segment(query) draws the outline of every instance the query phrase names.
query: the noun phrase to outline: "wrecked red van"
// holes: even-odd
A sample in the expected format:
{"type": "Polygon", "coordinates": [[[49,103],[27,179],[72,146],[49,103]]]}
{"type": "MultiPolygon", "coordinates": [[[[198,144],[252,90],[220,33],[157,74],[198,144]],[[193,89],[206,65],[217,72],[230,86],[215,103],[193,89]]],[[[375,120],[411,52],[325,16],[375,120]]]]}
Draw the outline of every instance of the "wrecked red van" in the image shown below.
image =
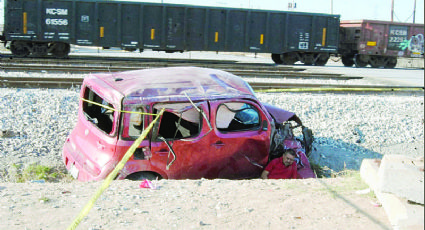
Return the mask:
{"type": "Polygon", "coordinates": [[[116,179],[153,179],[157,178],[172,179],[225,178],[229,179],[258,178],[266,164],[274,157],[278,157],[284,148],[294,148],[298,151],[299,178],[315,177],[306,155],[311,147],[312,137],[311,133],[301,122],[295,114],[273,106],[260,103],[248,83],[236,76],[227,72],[213,69],[192,67],[172,67],[113,73],[91,74],[85,78],[81,89],[77,124],[65,141],[62,157],[67,169],[72,176],[81,181],[103,180],[114,168],[132,144],[155,117],[155,113],[164,108],[165,112],[136,150],[116,179]],[[293,126],[302,126],[304,138],[298,141],[292,134],[293,126]]]}

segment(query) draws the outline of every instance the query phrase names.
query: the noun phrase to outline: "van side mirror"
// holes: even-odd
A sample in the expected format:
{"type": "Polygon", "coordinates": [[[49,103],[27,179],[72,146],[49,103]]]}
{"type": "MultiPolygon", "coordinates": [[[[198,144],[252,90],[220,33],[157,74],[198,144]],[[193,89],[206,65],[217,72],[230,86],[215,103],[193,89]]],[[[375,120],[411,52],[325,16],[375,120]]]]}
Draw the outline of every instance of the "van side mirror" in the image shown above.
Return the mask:
{"type": "Polygon", "coordinates": [[[268,129],[268,122],[265,120],[263,120],[262,125],[262,129],[263,131],[267,131],[268,129]]]}

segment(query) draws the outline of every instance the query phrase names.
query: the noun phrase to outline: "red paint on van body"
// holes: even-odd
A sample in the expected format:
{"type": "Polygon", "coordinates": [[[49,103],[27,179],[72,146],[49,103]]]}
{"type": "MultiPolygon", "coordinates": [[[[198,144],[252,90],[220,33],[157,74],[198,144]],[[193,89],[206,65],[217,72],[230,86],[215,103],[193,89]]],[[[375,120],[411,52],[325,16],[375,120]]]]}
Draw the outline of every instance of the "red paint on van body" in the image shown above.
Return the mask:
{"type": "Polygon", "coordinates": [[[115,73],[93,74],[86,77],[82,86],[79,105],[77,124],[68,137],[63,148],[63,160],[67,168],[74,177],[81,181],[103,180],[113,169],[141,132],[153,120],[153,116],[124,112],[129,110],[143,113],[156,113],[158,108],[166,108],[167,115],[164,114],[121,171],[117,179],[123,179],[133,175],[143,175],[147,172],[160,178],[171,179],[226,178],[230,179],[245,178],[258,178],[269,159],[270,146],[272,142],[271,137],[276,128],[274,123],[287,121],[294,114],[275,107],[272,110],[273,117],[262,103],[258,100],[249,84],[238,77],[227,72],[211,69],[191,67],[172,67],[115,73]]]}

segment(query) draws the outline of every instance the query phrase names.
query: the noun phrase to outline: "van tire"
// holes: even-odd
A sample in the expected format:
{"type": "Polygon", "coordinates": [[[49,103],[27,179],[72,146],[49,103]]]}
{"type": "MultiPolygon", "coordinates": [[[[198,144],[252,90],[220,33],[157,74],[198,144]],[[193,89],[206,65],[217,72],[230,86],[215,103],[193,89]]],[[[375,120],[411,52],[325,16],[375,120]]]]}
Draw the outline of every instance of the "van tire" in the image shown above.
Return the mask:
{"type": "Polygon", "coordinates": [[[126,179],[137,181],[140,181],[145,179],[152,180],[161,179],[161,176],[158,175],[154,173],[150,172],[136,172],[126,177],[126,179]]]}

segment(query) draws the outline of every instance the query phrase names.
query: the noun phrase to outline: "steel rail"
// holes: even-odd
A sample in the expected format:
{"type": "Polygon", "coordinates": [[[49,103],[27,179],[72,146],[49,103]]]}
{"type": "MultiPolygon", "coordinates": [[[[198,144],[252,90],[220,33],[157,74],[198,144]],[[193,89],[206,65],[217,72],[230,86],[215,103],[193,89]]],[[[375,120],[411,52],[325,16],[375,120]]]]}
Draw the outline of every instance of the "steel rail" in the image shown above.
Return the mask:
{"type": "MultiPolygon", "coordinates": [[[[86,73],[109,72],[118,72],[136,70],[151,68],[139,66],[135,67],[123,66],[94,66],[80,65],[76,66],[66,65],[67,66],[52,64],[49,65],[45,64],[3,64],[0,68],[6,71],[18,71],[41,72],[54,72],[77,73],[86,73]]],[[[306,72],[274,70],[239,69],[233,68],[220,68],[220,69],[234,74],[243,77],[257,77],[280,78],[305,79],[318,79],[337,80],[341,80],[362,79],[362,77],[346,76],[342,76],[342,74],[311,73],[306,72]]]]}
{"type": "Polygon", "coordinates": [[[287,71],[304,71],[305,68],[277,65],[265,63],[249,63],[232,61],[214,60],[205,60],[183,59],[170,59],[148,58],[127,58],[97,57],[97,58],[82,56],[77,56],[67,59],[37,58],[0,58],[1,62],[5,64],[40,64],[47,65],[45,64],[70,65],[86,65],[109,66],[122,66],[139,67],[148,66],[152,68],[158,67],[177,66],[192,66],[216,68],[221,68],[256,69],[260,70],[267,69],[287,71]]]}
{"type": "Polygon", "coordinates": [[[97,64],[95,63],[104,64],[105,62],[112,63],[125,63],[137,65],[153,64],[154,65],[182,64],[209,65],[236,65],[243,68],[244,67],[254,66],[258,68],[268,68],[291,69],[304,69],[297,67],[291,66],[277,65],[270,63],[239,62],[234,60],[201,59],[192,59],[158,58],[134,57],[121,57],[99,56],[75,55],[71,55],[67,58],[62,59],[47,57],[33,57],[17,58],[10,55],[5,55],[0,58],[1,62],[20,63],[36,63],[34,62],[45,63],[47,62],[52,63],[84,63],[97,64]]]}
{"type": "MultiPolygon", "coordinates": [[[[305,91],[330,91],[328,90],[337,91],[389,91],[423,91],[425,88],[416,86],[398,86],[376,85],[359,85],[337,84],[304,83],[287,83],[265,82],[256,82],[248,81],[248,82],[254,90],[262,92],[275,92],[288,90],[305,91]]],[[[42,78],[20,77],[0,77],[0,87],[32,88],[66,88],[77,87],[82,86],[83,78],[42,78]]]]}
{"type": "MultiPolygon", "coordinates": [[[[264,63],[237,63],[233,61],[209,60],[188,60],[184,59],[178,60],[149,59],[131,58],[117,58],[113,57],[91,58],[78,57],[67,59],[35,58],[0,58],[2,62],[0,69],[6,71],[18,71],[62,73],[119,72],[123,71],[172,66],[194,66],[221,69],[239,76],[245,77],[254,90],[261,92],[300,91],[399,91],[423,91],[423,87],[411,86],[362,85],[342,84],[314,83],[288,83],[266,82],[257,82],[248,79],[256,78],[296,79],[297,80],[306,79],[313,80],[317,79],[324,80],[335,80],[343,82],[348,80],[357,79],[362,79],[362,77],[357,77],[347,76],[340,74],[315,73],[303,72],[305,69],[297,67],[280,66],[264,63]]],[[[61,77],[57,78],[48,77],[46,78],[22,77],[0,77],[0,87],[39,88],[68,88],[82,85],[83,78],[76,78],[72,77],[66,78],[61,77]]]]}

